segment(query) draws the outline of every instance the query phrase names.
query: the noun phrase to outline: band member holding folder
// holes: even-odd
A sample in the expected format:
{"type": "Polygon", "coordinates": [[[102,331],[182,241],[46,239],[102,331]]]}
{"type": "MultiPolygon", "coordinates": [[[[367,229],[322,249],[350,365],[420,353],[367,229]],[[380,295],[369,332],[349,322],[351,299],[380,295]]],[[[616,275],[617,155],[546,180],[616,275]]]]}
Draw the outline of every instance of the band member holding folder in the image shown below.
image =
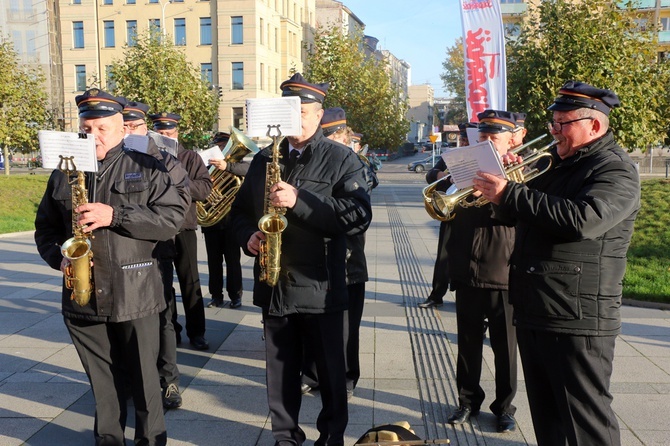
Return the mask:
{"type": "MultiPolygon", "coordinates": [[[[455,290],[458,339],[457,380],[459,407],[447,420],[452,424],[462,424],[478,413],[486,395],[480,384],[483,358],[484,321],[488,320],[491,346],[495,359],[495,398],[489,407],[497,419],[497,432],[507,432],[515,429],[515,407],[511,404],[517,389],[516,338],[512,320],[512,309],[508,301],[509,260],[514,242],[514,229],[493,218],[491,203],[481,207],[459,207],[456,217],[450,223],[451,232],[447,242],[447,263],[451,289],[455,290]]],[[[486,110],[478,115],[479,142],[490,140],[501,157],[512,149],[512,133],[516,126],[514,114],[506,111],[486,110]]]]}

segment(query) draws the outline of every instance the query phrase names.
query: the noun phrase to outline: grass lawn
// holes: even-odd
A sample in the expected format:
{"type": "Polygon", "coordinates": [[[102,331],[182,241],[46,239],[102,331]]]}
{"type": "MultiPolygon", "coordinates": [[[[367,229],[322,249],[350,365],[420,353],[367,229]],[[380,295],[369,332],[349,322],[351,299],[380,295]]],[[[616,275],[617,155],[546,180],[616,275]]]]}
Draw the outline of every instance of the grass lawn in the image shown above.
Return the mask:
{"type": "MultiPolygon", "coordinates": [[[[628,265],[624,283],[624,297],[637,300],[670,303],[670,181],[664,179],[644,180],[642,186],[642,207],[636,221],[634,233],[628,255],[628,265]]],[[[0,175],[0,234],[5,233],[33,230],[36,210],[45,189],[49,175],[14,174],[9,176],[0,175]]]]}

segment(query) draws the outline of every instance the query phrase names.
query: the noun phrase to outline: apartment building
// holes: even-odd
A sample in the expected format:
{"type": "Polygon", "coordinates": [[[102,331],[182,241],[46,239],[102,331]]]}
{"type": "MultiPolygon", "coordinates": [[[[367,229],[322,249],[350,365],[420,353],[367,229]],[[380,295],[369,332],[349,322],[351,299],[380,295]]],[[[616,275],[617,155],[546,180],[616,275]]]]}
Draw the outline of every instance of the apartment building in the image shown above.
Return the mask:
{"type": "Polygon", "coordinates": [[[407,112],[407,118],[410,122],[410,131],[408,135],[408,141],[416,143],[425,141],[433,132],[434,112],[434,89],[429,83],[422,85],[413,85],[408,87],[409,95],[409,108],[407,112]]]}
{"type": "Polygon", "coordinates": [[[301,71],[306,57],[305,42],[311,42],[316,23],[315,12],[315,0],[58,0],[60,8],[59,24],[61,30],[64,104],[67,130],[76,129],[76,109],[74,97],[86,89],[91,79],[98,78],[104,88],[113,89],[113,80],[109,75],[112,62],[122,59],[125,47],[134,45],[136,36],[153,26],[178,47],[183,48],[189,61],[200,69],[202,77],[219,90],[221,98],[219,109],[219,128],[226,129],[231,125],[243,129],[244,125],[243,113],[245,99],[250,98],[280,96],[279,84],[290,76],[292,70],[301,71]]]}

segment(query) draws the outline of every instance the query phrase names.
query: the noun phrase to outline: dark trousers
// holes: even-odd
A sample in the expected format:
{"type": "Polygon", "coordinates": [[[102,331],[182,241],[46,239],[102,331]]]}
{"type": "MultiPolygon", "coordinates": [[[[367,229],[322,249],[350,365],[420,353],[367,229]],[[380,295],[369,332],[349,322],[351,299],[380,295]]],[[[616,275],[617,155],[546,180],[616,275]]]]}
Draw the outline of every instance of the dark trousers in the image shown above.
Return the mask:
{"type": "Polygon", "coordinates": [[[209,229],[203,231],[207,255],[208,272],[209,276],[208,289],[212,299],[223,299],[224,278],[223,269],[223,263],[225,259],[226,271],[226,289],[228,296],[231,300],[241,298],[243,293],[242,271],[241,264],[241,249],[235,239],[232,230],[227,228],[221,229],[209,229]]]}
{"type": "Polygon", "coordinates": [[[428,299],[438,302],[443,302],[443,299],[449,288],[449,282],[446,245],[452,228],[448,222],[441,222],[439,230],[437,255],[433,270],[432,289],[428,299]]]}
{"type": "Polygon", "coordinates": [[[298,445],[302,445],[306,437],[298,423],[302,396],[300,388],[301,382],[301,370],[303,363],[303,345],[315,361],[319,380],[322,408],[317,418],[316,425],[320,435],[314,446],[338,446],[344,444],[344,434],[348,421],[344,351],[343,347],[343,312],[320,314],[294,314],[282,317],[269,316],[266,307],[263,312],[266,352],[266,375],[273,436],[278,443],[294,441],[298,445]]]}
{"type": "Polygon", "coordinates": [[[600,445],[617,446],[621,444],[618,422],[611,406],[613,398],[609,391],[616,336],[581,336],[541,332],[533,330],[517,329],[518,342],[535,434],[539,446],[567,445],[600,445]]]}
{"type": "Polygon", "coordinates": [[[156,363],[159,346],[159,319],[158,314],[130,321],[114,323],[94,322],[76,319],[64,318],[66,326],[89,379],[95,400],[96,411],[94,428],[95,444],[99,446],[125,446],[124,431],[126,426],[127,406],[126,383],[130,380],[135,410],[135,443],[146,445],[166,445],[167,439],[158,374],[156,370],[156,363]]]}
{"type": "Polygon", "coordinates": [[[164,289],[164,295],[166,302],[166,309],[159,314],[160,334],[160,344],[157,365],[160,377],[160,382],[162,389],[173,383],[178,385],[179,377],[179,373],[177,365],[177,346],[174,326],[172,320],[176,307],[175,297],[173,291],[173,266],[172,259],[160,259],[160,268],[162,276],[164,289]]]}
{"type": "MultiPolygon", "coordinates": [[[[189,338],[203,336],[205,332],[205,317],[204,306],[199,277],[197,261],[197,238],[195,230],[185,230],[178,233],[175,239],[175,244],[177,253],[174,264],[180,286],[186,321],[186,332],[189,338]]],[[[172,317],[174,328],[177,332],[181,332],[181,326],[177,321],[177,312],[175,307],[175,311],[172,317]]]]}
{"type": "Polygon", "coordinates": [[[457,386],[459,390],[459,405],[471,408],[474,412],[478,411],[485,398],[485,393],[480,384],[484,336],[484,319],[488,318],[491,348],[494,352],[496,397],[489,407],[496,416],[504,413],[515,414],[516,408],[511,404],[517,389],[517,351],[516,336],[512,320],[512,308],[507,299],[508,291],[468,287],[464,287],[456,289],[456,310],[458,335],[457,386]]]}
{"type": "MultiPolygon", "coordinates": [[[[360,344],[360,326],[364,309],[365,293],[365,282],[347,285],[348,295],[348,310],[345,311],[344,318],[344,339],[345,361],[346,378],[347,390],[353,391],[355,388],[360,377],[360,360],[359,356],[360,344]]],[[[305,351],[303,360],[304,362],[302,373],[302,383],[306,384],[313,388],[318,388],[319,384],[318,375],[314,359],[305,351]]]]}

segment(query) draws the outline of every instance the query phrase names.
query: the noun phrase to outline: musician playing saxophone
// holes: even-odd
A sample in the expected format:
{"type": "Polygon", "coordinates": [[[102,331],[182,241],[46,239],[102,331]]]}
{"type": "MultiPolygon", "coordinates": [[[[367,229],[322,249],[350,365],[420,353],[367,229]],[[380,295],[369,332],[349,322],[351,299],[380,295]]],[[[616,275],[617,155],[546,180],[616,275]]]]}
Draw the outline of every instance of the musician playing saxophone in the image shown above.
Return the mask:
{"type": "MultiPolygon", "coordinates": [[[[126,420],[126,382],[130,381],[135,410],[135,444],[165,445],[167,441],[156,361],[159,347],[159,312],[166,308],[156,249],[157,241],[169,239],[175,235],[183,222],[190,200],[181,195],[160,161],[146,154],[127,150],[123,145],[124,130],[121,112],[126,101],[101,90],[92,89],[76,97],[80,120],[80,131],[95,135],[95,152],[100,165],[97,174],[88,173],[89,191],[97,191],[88,201],[74,210],[80,215],[76,222],[92,235],[94,289],[88,304],[81,307],[70,300],[70,291],[63,287],[62,310],[66,326],[89,379],[95,400],[94,443],[123,445],[126,420]]],[[[35,224],[35,240],[40,255],[53,269],[60,269],[63,258],[59,247],[72,233],[72,209],[69,180],[62,171],[53,171],[38,209],[35,224]]],[[[83,444],[91,442],[81,438],[77,443],[83,444]]]]}
{"type": "Polygon", "coordinates": [[[303,444],[306,435],[297,423],[302,395],[300,375],[303,352],[301,346],[305,344],[314,357],[321,382],[322,409],[316,423],[320,435],[314,444],[318,446],[344,444],[344,433],[348,422],[343,340],[343,320],[347,302],[345,275],[346,237],[366,231],[371,221],[371,205],[364,172],[365,167],[353,151],[325,138],[320,127],[324,101],[328,85],[308,83],[299,73],[281,84],[282,96],[297,96],[301,99],[302,135],[286,137],[279,146],[281,178],[276,184],[266,184],[266,167],[274,168],[272,147],[267,147],[254,156],[245,179],[231,210],[233,225],[238,241],[247,255],[256,256],[259,252],[259,243],[266,236],[257,227],[265,212],[265,192],[267,187],[271,206],[285,209],[287,225],[282,234],[280,270],[277,285],[271,286],[259,279],[261,269],[257,257],[254,268],[255,277],[253,303],[262,308],[266,351],[266,374],[273,435],[277,444],[303,444]]]}

